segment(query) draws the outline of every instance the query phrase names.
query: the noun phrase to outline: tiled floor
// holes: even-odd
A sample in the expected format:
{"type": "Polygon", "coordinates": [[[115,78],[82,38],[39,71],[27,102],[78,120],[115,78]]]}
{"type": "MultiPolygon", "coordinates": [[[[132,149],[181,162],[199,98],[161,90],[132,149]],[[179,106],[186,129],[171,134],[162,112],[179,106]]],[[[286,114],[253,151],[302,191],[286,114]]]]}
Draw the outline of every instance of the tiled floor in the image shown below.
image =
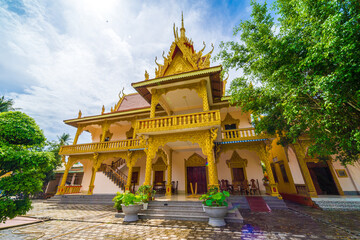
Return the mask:
{"type": "Polygon", "coordinates": [[[135,223],[123,223],[123,219],[114,218],[115,210],[110,206],[91,205],[51,204],[40,202],[34,202],[34,208],[27,214],[30,216],[49,220],[44,222],[0,231],[0,239],[140,239],[238,239],[359,239],[360,235],[355,231],[360,225],[360,212],[327,212],[308,208],[293,204],[289,204],[291,209],[266,213],[255,213],[244,210],[240,210],[244,218],[244,224],[231,224],[223,228],[213,228],[202,222],[196,222],[165,220],[141,220],[135,223]]]}

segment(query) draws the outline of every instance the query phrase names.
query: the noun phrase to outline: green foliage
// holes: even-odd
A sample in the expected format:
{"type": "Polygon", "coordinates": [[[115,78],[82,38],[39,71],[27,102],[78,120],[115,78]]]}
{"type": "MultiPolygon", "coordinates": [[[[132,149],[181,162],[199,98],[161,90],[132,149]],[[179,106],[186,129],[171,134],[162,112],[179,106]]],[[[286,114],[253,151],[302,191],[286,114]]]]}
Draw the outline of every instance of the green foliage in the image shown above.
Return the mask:
{"type": "Polygon", "coordinates": [[[143,185],[141,186],[140,186],[136,193],[141,197],[142,201],[142,202],[147,203],[151,197],[152,193],[152,186],[148,185],[143,185]]]}
{"type": "Polygon", "coordinates": [[[226,202],[226,198],[230,196],[229,192],[225,191],[222,192],[218,191],[218,188],[211,188],[207,193],[202,195],[199,199],[202,200],[202,203],[207,206],[228,206],[228,203],[226,202]]]}
{"type": "Polygon", "coordinates": [[[334,154],[338,154],[337,158],[344,164],[353,162],[359,158],[360,148],[360,80],[360,2],[356,0],[332,0],[328,1],[292,0],[277,0],[274,4],[274,9],[278,17],[275,22],[270,14],[266,4],[251,2],[252,10],[251,19],[240,23],[234,30],[234,34],[239,36],[239,40],[219,44],[222,49],[217,58],[223,60],[223,65],[225,72],[232,68],[243,70],[243,76],[233,80],[230,87],[231,101],[241,107],[245,111],[250,111],[253,116],[253,123],[258,133],[264,131],[270,134],[278,134],[280,138],[279,144],[285,145],[294,143],[300,135],[308,135],[313,142],[308,151],[314,156],[326,156],[334,154]]]}
{"type": "Polygon", "coordinates": [[[118,210],[122,210],[122,205],[121,205],[123,202],[124,193],[117,192],[116,196],[114,197],[112,201],[114,202],[114,208],[116,208],[118,210]]]}
{"type": "Polygon", "coordinates": [[[20,214],[24,214],[31,208],[31,202],[28,196],[41,190],[45,173],[54,168],[56,162],[52,153],[41,151],[45,143],[45,138],[42,132],[36,124],[34,120],[23,113],[17,112],[5,112],[0,114],[0,178],[0,188],[1,192],[0,199],[0,221],[5,221],[7,217],[12,218],[20,214]],[[8,173],[12,173],[8,176],[3,176],[8,173]]]}
{"type": "Polygon", "coordinates": [[[54,170],[58,167],[61,166],[61,157],[59,154],[59,153],[61,146],[65,145],[69,145],[70,140],[71,142],[70,134],[64,133],[60,136],[57,136],[57,141],[55,141],[47,142],[47,146],[46,151],[51,152],[54,154],[56,162],[55,165],[55,167],[45,174],[46,176],[44,180],[44,184],[46,187],[46,184],[50,181],[55,179],[55,174],[54,170]]]}
{"type": "Polygon", "coordinates": [[[16,110],[13,107],[13,105],[14,103],[12,99],[8,99],[7,101],[3,95],[1,98],[0,96],[0,113],[2,112],[6,112],[16,110]]]}
{"type": "MultiPolygon", "coordinates": [[[[119,195],[118,199],[115,200],[120,201],[122,201],[121,205],[122,204],[126,206],[137,204],[141,203],[142,201],[142,197],[140,195],[136,195],[128,191],[119,195]]],[[[114,200],[116,198],[115,196],[114,200]]],[[[115,203],[116,205],[116,202],[115,203]]]]}

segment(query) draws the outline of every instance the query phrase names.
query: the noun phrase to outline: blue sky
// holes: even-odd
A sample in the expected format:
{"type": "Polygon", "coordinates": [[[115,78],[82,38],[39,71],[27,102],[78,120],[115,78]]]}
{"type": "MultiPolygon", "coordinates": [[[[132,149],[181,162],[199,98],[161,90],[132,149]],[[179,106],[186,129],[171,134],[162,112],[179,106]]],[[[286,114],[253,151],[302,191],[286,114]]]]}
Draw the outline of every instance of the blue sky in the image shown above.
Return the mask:
{"type": "MultiPolygon", "coordinates": [[[[130,85],[132,82],[143,81],[144,71],[148,70],[150,77],[154,77],[155,57],[160,59],[163,51],[168,52],[173,38],[173,23],[179,26],[181,22],[181,14],[183,10],[186,35],[193,40],[197,50],[201,49],[203,40],[207,45],[205,52],[211,49],[210,44],[214,43],[216,55],[220,41],[234,40],[232,28],[242,20],[248,19],[250,15],[250,1],[142,1],[99,0],[27,1],[0,0],[0,94],[15,100],[15,106],[35,119],[49,140],[53,140],[64,131],[74,136],[76,129],[65,125],[62,121],[76,117],[80,108],[84,116],[101,114],[102,105],[105,105],[107,111],[117,102],[119,91],[124,87],[127,94],[135,91],[130,85]]],[[[79,141],[88,142],[90,137],[85,135],[79,141]]],[[[230,79],[235,77],[239,73],[232,72],[230,79]]],[[[220,64],[212,62],[212,65],[220,64]]]]}

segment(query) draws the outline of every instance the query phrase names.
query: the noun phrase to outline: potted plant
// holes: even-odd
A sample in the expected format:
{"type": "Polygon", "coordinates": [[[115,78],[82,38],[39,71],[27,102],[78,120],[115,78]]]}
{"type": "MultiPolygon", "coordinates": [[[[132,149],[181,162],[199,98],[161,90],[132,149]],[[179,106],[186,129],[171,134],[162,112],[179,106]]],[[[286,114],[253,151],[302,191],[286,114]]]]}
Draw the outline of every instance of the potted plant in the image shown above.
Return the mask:
{"type": "Polygon", "coordinates": [[[112,201],[114,202],[114,208],[117,209],[118,212],[121,212],[122,210],[122,204],[121,206],[123,197],[124,194],[119,192],[118,191],[115,197],[114,197],[112,201]]]}
{"type": "Polygon", "coordinates": [[[142,208],[143,207],[141,203],[142,203],[142,199],[140,195],[136,195],[128,191],[124,193],[122,199],[122,209],[125,215],[124,221],[127,222],[131,222],[136,221],[140,218],[138,218],[138,213],[142,208]]]}
{"type": "Polygon", "coordinates": [[[209,197],[211,195],[215,194],[220,190],[217,187],[213,187],[209,189],[207,193],[203,194],[199,199],[200,200],[202,200],[203,211],[205,212],[205,208],[204,208],[206,205],[206,201],[209,197]]]}
{"type": "Polygon", "coordinates": [[[213,192],[208,191],[210,192],[206,198],[202,196],[202,199],[205,203],[205,207],[204,205],[205,212],[209,217],[209,225],[216,227],[225,226],[226,224],[224,220],[224,216],[225,217],[227,213],[228,203],[226,202],[226,198],[230,196],[229,192],[226,191],[220,192],[211,191],[213,192]]]}
{"type": "Polygon", "coordinates": [[[136,193],[140,196],[143,203],[143,208],[146,210],[148,206],[148,203],[151,198],[152,186],[148,185],[141,185],[136,193]]]}
{"type": "Polygon", "coordinates": [[[156,191],[154,190],[152,190],[151,193],[151,199],[154,200],[155,200],[156,191]]]}

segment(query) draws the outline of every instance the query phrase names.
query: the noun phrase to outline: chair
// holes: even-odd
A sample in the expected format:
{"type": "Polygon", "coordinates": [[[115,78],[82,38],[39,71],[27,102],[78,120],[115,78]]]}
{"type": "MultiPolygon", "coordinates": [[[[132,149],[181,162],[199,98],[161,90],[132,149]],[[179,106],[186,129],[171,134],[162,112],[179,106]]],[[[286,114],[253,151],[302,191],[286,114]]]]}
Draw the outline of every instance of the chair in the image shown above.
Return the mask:
{"type": "Polygon", "coordinates": [[[247,180],[242,180],[244,181],[240,182],[240,192],[242,196],[243,194],[244,192],[246,196],[247,195],[250,193],[249,185],[247,180]]]}
{"type": "Polygon", "coordinates": [[[259,194],[260,195],[261,195],[259,185],[258,180],[255,180],[258,182],[254,182],[256,181],[253,179],[251,179],[250,182],[251,182],[250,187],[250,195],[251,193],[255,195],[257,191],[259,194]]]}
{"type": "Polygon", "coordinates": [[[177,180],[175,185],[175,181],[172,181],[172,193],[177,194],[178,192],[178,182],[177,180]]]}
{"type": "Polygon", "coordinates": [[[230,191],[228,192],[233,193],[233,189],[234,190],[232,185],[228,183],[230,182],[227,180],[225,180],[225,183],[227,191],[230,191]]]}
{"type": "Polygon", "coordinates": [[[234,181],[232,185],[233,187],[233,194],[237,194],[241,192],[241,187],[239,183],[240,182],[235,181],[235,183],[234,181]]]}
{"type": "Polygon", "coordinates": [[[224,179],[223,178],[220,182],[220,191],[227,191],[227,188],[226,183],[224,179]]]}

